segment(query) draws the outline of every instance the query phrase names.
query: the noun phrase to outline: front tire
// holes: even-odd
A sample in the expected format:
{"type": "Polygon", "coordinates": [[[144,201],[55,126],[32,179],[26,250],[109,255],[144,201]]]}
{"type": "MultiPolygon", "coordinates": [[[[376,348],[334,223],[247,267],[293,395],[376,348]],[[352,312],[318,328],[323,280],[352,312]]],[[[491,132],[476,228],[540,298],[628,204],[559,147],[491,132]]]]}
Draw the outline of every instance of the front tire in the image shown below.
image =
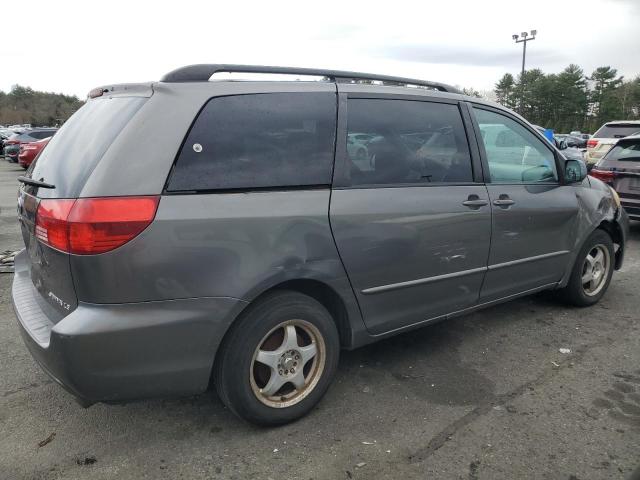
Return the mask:
{"type": "Polygon", "coordinates": [[[615,257],[612,239],[605,231],[598,229],[588,237],[577,257],[567,286],[560,291],[564,300],[573,305],[581,307],[591,306],[599,301],[607,290],[613,274],[615,257]]]}
{"type": "Polygon", "coordinates": [[[314,299],[294,291],[281,291],[272,293],[248,307],[225,337],[217,358],[214,379],[219,396],[229,409],[242,418],[252,423],[264,426],[272,426],[288,423],[305,415],[318,403],[328,388],[335,373],[339,358],[340,342],[336,325],[328,311],[314,299]]]}

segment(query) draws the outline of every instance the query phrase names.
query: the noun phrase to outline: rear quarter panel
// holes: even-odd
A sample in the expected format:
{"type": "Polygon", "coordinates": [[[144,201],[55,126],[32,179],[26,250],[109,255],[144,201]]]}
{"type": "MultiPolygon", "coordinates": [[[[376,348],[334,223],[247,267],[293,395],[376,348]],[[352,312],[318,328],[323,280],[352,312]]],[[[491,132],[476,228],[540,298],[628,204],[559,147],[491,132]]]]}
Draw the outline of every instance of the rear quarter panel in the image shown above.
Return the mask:
{"type": "Polygon", "coordinates": [[[265,291],[283,282],[296,279],[313,279],[327,284],[342,298],[355,331],[363,325],[353,293],[333,240],[328,219],[330,193],[328,189],[267,192],[167,195],[162,197],[155,220],[141,235],[119,249],[100,255],[70,257],[79,301],[93,303],[118,303],[205,297],[230,297],[250,301],[265,291]]]}
{"type": "MultiPolygon", "coordinates": [[[[163,195],[154,222],[137,238],[115,251],[93,256],[71,256],[71,265],[79,301],[91,303],[119,303],[202,297],[230,297],[251,301],[269,288],[292,279],[313,279],[329,285],[342,299],[349,315],[353,333],[365,331],[359,310],[333,240],[328,219],[330,189],[235,193],[163,195]]],[[[113,196],[161,194],[177,154],[197,114],[209,99],[217,96],[258,93],[299,92],[335,92],[336,84],[319,82],[212,82],[173,84],[153,83],[153,94],[112,144],[85,184],[79,197],[113,196]]]]}

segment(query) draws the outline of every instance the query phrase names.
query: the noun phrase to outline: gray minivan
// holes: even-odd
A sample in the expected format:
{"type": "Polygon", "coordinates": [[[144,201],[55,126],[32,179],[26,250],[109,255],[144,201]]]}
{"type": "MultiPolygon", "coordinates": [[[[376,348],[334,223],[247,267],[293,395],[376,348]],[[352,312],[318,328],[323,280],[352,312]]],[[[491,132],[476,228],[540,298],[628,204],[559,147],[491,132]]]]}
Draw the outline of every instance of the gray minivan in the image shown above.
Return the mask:
{"type": "Polygon", "coordinates": [[[629,222],[614,191],[599,180],[587,177],[584,163],[567,159],[518,115],[494,103],[462,95],[443,84],[403,78],[335,71],[228,65],[195,65],[174,70],[157,83],[116,85],[93,89],[86,104],[62,127],[20,182],[18,215],[26,248],[17,257],[12,299],[26,345],[43,369],[84,404],[202,393],[213,382],[226,406],[244,419],[262,425],[281,424],[303,416],[322,398],[335,373],[341,348],[351,349],[401,332],[541,290],[554,289],[575,306],[594,305],[605,293],[614,270],[621,267],[629,222]],[[293,74],[307,81],[215,80],[217,72],[293,74]],[[347,138],[352,134],[367,135],[365,153],[347,147],[347,138]]]}

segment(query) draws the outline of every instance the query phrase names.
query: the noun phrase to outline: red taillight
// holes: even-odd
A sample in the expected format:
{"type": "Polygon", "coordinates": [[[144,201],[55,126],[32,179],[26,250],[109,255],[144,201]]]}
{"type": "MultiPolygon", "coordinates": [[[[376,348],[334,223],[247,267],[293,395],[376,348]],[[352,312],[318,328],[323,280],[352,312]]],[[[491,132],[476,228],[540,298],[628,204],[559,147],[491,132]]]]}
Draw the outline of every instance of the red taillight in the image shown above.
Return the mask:
{"type": "Polygon", "coordinates": [[[602,170],[594,168],[589,172],[589,175],[602,181],[606,183],[611,184],[616,176],[616,171],[602,170]]]}
{"type": "Polygon", "coordinates": [[[593,148],[597,146],[598,144],[598,140],[593,139],[589,139],[587,142],[587,148],[593,148]]]}
{"type": "Polygon", "coordinates": [[[57,200],[47,199],[41,200],[36,217],[36,236],[45,243],[65,252],[82,255],[104,253],[123,245],[138,235],[153,221],[159,201],[157,196],[135,197],[87,198],[72,200],[57,200]]]}
{"type": "Polygon", "coordinates": [[[68,228],[67,219],[75,201],[67,199],[62,200],[44,199],[39,203],[36,215],[35,235],[42,242],[62,251],[69,252],[68,228]]]}

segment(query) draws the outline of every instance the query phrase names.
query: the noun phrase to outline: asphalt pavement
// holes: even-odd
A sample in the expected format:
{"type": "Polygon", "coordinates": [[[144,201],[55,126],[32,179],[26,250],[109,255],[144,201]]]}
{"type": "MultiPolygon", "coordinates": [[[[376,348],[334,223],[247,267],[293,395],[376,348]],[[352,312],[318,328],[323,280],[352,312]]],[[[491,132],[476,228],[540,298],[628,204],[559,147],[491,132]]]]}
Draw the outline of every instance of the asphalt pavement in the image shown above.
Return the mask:
{"type": "MultiPolygon", "coordinates": [[[[0,479],[416,479],[630,479],[640,464],[640,223],[633,223],[624,269],[615,273],[609,291],[599,304],[586,310],[566,307],[549,294],[536,295],[395,337],[342,355],[336,380],[321,403],[310,415],[291,425],[272,429],[255,428],[234,417],[212,392],[184,399],[152,400],[114,406],[98,404],[85,410],[36,366],[20,338],[10,301],[11,273],[0,274],[0,479]]],[[[24,170],[0,159],[0,251],[22,246],[15,215],[17,178],[24,170]]]]}

